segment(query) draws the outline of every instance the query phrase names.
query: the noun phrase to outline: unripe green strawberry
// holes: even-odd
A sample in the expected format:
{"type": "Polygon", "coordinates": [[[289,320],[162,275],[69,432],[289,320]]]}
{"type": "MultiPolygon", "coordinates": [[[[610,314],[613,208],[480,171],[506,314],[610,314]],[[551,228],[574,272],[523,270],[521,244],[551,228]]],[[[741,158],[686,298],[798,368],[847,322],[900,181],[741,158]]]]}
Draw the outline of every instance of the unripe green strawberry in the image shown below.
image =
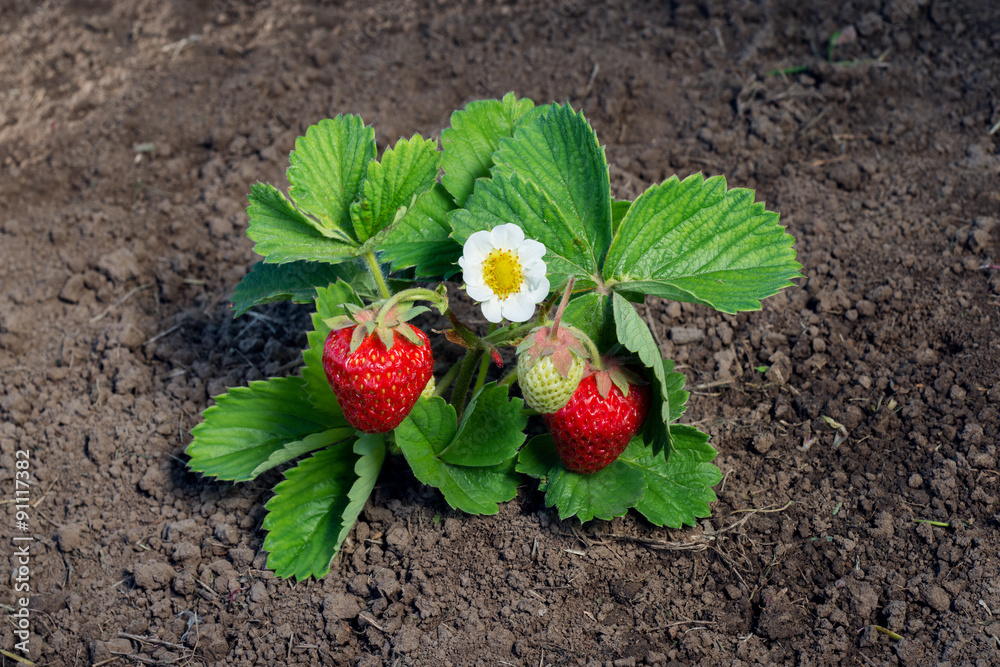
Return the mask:
{"type": "Polygon", "coordinates": [[[433,362],[430,342],[423,332],[404,323],[387,331],[365,333],[363,325],[332,330],[326,339],[323,356],[323,364],[326,375],[349,424],[358,430],[369,433],[384,433],[392,430],[404,420],[432,376],[433,362]],[[383,341],[390,337],[391,343],[389,349],[383,341]],[[399,331],[403,326],[409,329],[404,335],[399,331]],[[352,342],[356,343],[361,339],[352,352],[352,342]]]}
{"type": "Polygon", "coordinates": [[[569,401],[586,370],[587,349],[580,338],[581,334],[571,328],[553,323],[552,327],[542,326],[532,331],[518,346],[518,382],[527,405],[543,414],[555,413],[569,401]]]}
{"type": "Polygon", "coordinates": [[[436,383],[434,377],[432,375],[425,386],[420,395],[421,398],[429,399],[433,397],[435,393],[436,389],[436,383]]]}
{"type": "Polygon", "coordinates": [[[528,406],[544,414],[555,413],[569,401],[580,382],[586,368],[586,363],[578,357],[573,357],[567,376],[563,376],[557,369],[550,356],[545,356],[529,365],[520,362],[518,366],[518,382],[523,396],[528,406]]]}
{"type": "Polygon", "coordinates": [[[650,386],[629,381],[625,384],[627,395],[618,387],[621,382],[613,382],[599,372],[588,375],[581,381],[570,401],[556,413],[542,416],[550,430],[559,457],[566,469],[581,474],[592,474],[606,467],[616,460],[639,430],[649,412],[651,393],[650,386]]]}

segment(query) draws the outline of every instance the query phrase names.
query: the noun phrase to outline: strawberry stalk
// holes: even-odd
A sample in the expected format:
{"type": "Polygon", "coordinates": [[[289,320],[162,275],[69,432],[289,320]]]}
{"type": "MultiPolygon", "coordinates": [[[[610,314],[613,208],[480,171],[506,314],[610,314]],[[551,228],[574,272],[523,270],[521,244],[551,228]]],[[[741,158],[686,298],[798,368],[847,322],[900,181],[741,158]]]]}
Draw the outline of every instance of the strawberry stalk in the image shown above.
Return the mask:
{"type": "Polygon", "coordinates": [[[570,276],[567,282],[558,308],[551,328],[550,339],[554,341],[557,339],[557,334],[561,319],[565,309],[568,304],[570,295],[575,281],[574,277],[570,276]]]}
{"type": "Polygon", "coordinates": [[[389,299],[391,294],[380,267],[376,258],[374,252],[368,252],[363,256],[366,262],[380,293],[384,299],[389,299]]]}
{"type": "Polygon", "coordinates": [[[460,369],[461,365],[459,364],[453,364],[437,384],[434,393],[435,396],[442,397],[455,380],[460,369]]]}
{"type": "MultiPolygon", "coordinates": [[[[476,382],[473,391],[473,396],[480,390],[485,383],[486,374],[490,360],[493,355],[499,356],[494,349],[490,348],[490,355],[484,354],[481,360],[476,382]]],[[[489,326],[489,333],[493,333],[496,327],[492,322],[489,326]]]]}
{"type": "Polygon", "coordinates": [[[473,375],[480,358],[483,354],[483,350],[479,349],[469,349],[461,364],[452,395],[451,402],[456,411],[458,418],[461,419],[466,403],[466,399],[473,375]]]}
{"type": "Polygon", "coordinates": [[[387,297],[385,301],[379,306],[379,313],[376,319],[376,326],[381,326],[394,306],[400,303],[409,303],[418,300],[429,301],[441,312],[448,312],[448,300],[446,296],[438,292],[424,288],[411,288],[387,297]]]}

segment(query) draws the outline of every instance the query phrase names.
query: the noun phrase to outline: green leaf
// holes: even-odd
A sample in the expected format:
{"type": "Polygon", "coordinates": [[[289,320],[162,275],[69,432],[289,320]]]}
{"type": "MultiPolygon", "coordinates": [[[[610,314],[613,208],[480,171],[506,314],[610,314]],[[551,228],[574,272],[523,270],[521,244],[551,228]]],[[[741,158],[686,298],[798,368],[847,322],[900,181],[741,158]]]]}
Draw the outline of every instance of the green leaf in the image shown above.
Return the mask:
{"type": "Polygon", "coordinates": [[[339,279],[349,280],[354,272],[343,265],[334,265],[318,262],[295,261],[282,264],[270,264],[258,261],[244,277],[234,290],[231,300],[234,310],[234,318],[242,315],[255,306],[279,301],[290,300],[296,303],[309,303],[315,300],[317,287],[329,285],[339,279]]]}
{"type": "Polygon", "coordinates": [[[400,139],[394,147],[385,151],[380,161],[369,161],[367,168],[367,174],[361,188],[361,199],[350,205],[350,216],[357,241],[364,243],[400,217],[400,208],[408,207],[415,197],[429,190],[436,179],[439,158],[436,139],[425,140],[418,134],[411,139],[400,139]]]}
{"type": "Polygon", "coordinates": [[[534,103],[529,99],[516,99],[513,93],[509,93],[501,100],[482,100],[470,102],[464,109],[453,113],[451,117],[451,126],[442,132],[441,137],[443,151],[441,165],[444,172],[441,181],[458,206],[462,206],[472,191],[476,179],[488,176],[493,164],[492,156],[502,138],[512,136],[515,129],[526,114],[533,109],[534,103]]]}
{"type": "Polygon", "coordinates": [[[438,455],[441,460],[452,465],[481,467],[497,465],[507,462],[514,458],[525,438],[523,431],[527,423],[527,418],[522,412],[524,401],[519,398],[508,399],[508,387],[491,382],[483,387],[473,398],[466,407],[463,419],[453,439],[438,455]]]}
{"type": "Polygon", "coordinates": [[[327,444],[352,436],[354,430],[348,427],[340,411],[320,411],[311,405],[306,394],[305,383],[301,378],[289,377],[253,382],[247,387],[232,387],[227,394],[216,397],[216,404],[203,412],[203,421],[192,430],[193,440],[187,448],[190,469],[219,479],[241,481],[253,479],[271,456],[287,447],[301,447],[298,443],[311,437],[325,439],[327,444]]]}
{"type": "Polygon", "coordinates": [[[533,115],[517,128],[512,138],[502,140],[495,156],[494,179],[497,173],[516,173],[539,186],[557,206],[572,229],[583,239],[594,264],[600,267],[611,240],[612,218],[609,172],[604,150],[599,144],[596,134],[581,112],[575,112],[567,105],[552,105],[543,112],[533,115]]]}
{"type": "Polygon", "coordinates": [[[317,409],[333,414],[343,415],[326,376],[322,360],[325,341],[331,330],[323,320],[345,314],[344,304],[363,305],[351,286],[341,280],[326,288],[317,288],[316,309],[312,316],[313,330],[307,334],[308,347],[303,352],[304,365],[302,375],[308,399],[317,409]]]}
{"type": "Polygon", "coordinates": [[[287,444],[282,448],[272,453],[267,460],[258,465],[252,472],[252,477],[255,478],[264,472],[306,454],[323,448],[355,435],[353,429],[348,427],[342,427],[311,434],[301,440],[287,444]]]}
{"type": "Polygon", "coordinates": [[[621,222],[631,206],[632,202],[627,200],[615,200],[612,204],[612,228],[616,234],[621,222]]]}
{"type": "Polygon", "coordinates": [[[670,458],[681,458],[697,462],[707,463],[713,461],[718,452],[709,444],[709,436],[692,426],[680,424],[673,424],[670,426],[673,446],[670,454],[670,458]]]}
{"type": "Polygon", "coordinates": [[[254,251],[265,257],[267,263],[282,263],[304,260],[337,263],[353,257],[356,253],[353,241],[326,229],[296,209],[280,191],[267,184],[257,183],[252,186],[247,212],[250,219],[247,236],[256,242],[254,251]]]}
{"type": "Polygon", "coordinates": [[[278,577],[302,580],[312,576],[318,579],[329,571],[330,564],[354,522],[375,481],[384,455],[384,445],[379,441],[368,441],[353,449],[350,441],[322,450],[286,472],[285,479],[274,488],[275,495],[266,505],[267,513],[262,526],[268,533],[263,548],[269,552],[268,565],[278,577]]]}
{"type": "Polygon", "coordinates": [[[383,261],[390,262],[393,270],[398,271],[412,267],[416,278],[446,279],[458,271],[457,262],[462,253],[462,247],[451,236],[451,226],[448,221],[448,213],[456,208],[451,197],[441,184],[435,184],[429,191],[417,198],[399,223],[387,236],[380,246],[383,261]]]}
{"type": "Polygon", "coordinates": [[[632,205],[619,226],[604,265],[604,278],[616,282],[614,290],[638,291],[666,298],[703,304],[728,313],[760,309],[760,300],[792,284],[789,280],[799,276],[800,264],[795,261],[794,240],[778,223],[778,214],[767,210],[762,203],[754,203],[754,191],[739,188],[727,191],[725,179],[719,175],[704,181],[699,173],[680,181],[674,177],[645,191],[632,205]]]}
{"type": "Polygon", "coordinates": [[[607,519],[623,515],[641,499],[645,486],[643,474],[632,466],[626,466],[617,461],[598,472],[588,475],[582,475],[566,470],[560,461],[550,434],[533,437],[520,452],[515,470],[540,480],[539,490],[545,493],[545,507],[556,506],[561,520],[576,515],[583,523],[594,518],[607,519]]]}
{"type": "Polygon", "coordinates": [[[653,371],[655,379],[651,408],[645,429],[649,434],[657,451],[670,443],[670,435],[668,425],[671,421],[670,394],[667,387],[667,372],[663,364],[663,358],[652,334],[644,320],[639,316],[634,307],[620,294],[614,293],[612,298],[617,337],[624,347],[637,355],[642,363],[653,371]]]}
{"type": "Polygon", "coordinates": [[[451,507],[473,514],[495,514],[499,511],[498,503],[508,501],[516,495],[516,488],[520,480],[514,471],[514,460],[494,466],[476,467],[452,465],[440,459],[438,454],[452,443],[458,431],[455,409],[438,396],[428,400],[419,400],[406,418],[395,431],[396,441],[417,479],[423,483],[440,489],[451,507]]]}
{"type": "Polygon", "coordinates": [[[640,501],[635,505],[636,509],[655,525],[679,528],[684,524],[693,526],[697,518],[710,516],[709,503],[715,501],[716,497],[711,487],[720,482],[723,475],[715,465],[672,453],[668,460],[643,445],[641,439],[635,438],[617,461],[643,475],[645,483],[645,491],[640,501]]]}
{"type": "Polygon", "coordinates": [[[348,493],[348,503],[341,513],[341,530],[337,537],[335,555],[349,534],[368,499],[377,480],[386,456],[385,436],[381,434],[361,434],[355,443],[353,450],[358,457],[354,470],[356,478],[348,493]]]}
{"type": "Polygon", "coordinates": [[[563,316],[563,321],[581,330],[594,341],[599,349],[608,349],[616,342],[611,301],[607,295],[592,290],[574,298],[568,303],[563,316]]]}
{"type": "Polygon", "coordinates": [[[681,373],[677,372],[673,372],[674,362],[664,357],[662,361],[666,376],[665,383],[664,383],[670,406],[670,423],[674,422],[682,416],[686,409],[686,403],[691,393],[684,389],[686,382],[686,377],[681,373]]]}
{"type": "Polygon", "coordinates": [[[607,520],[623,515],[642,498],[645,485],[641,470],[617,460],[607,467],[593,474],[583,475],[568,471],[560,464],[549,472],[545,501],[547,507],[556,506],[561,520],[576,515],[582,523],[595,518],[607,520]]]}
{"type": "Polygon", "coordinates": [[[416,278],[447,278],[458,271],[458,258],[462,256],[462,248],[451,236],[451,226],[448,222],[448,213],[455,209],[455,204],[448,193],[440,183],[436,183],[432,188],[417,199],[381,245],[383,260],[391,263],[394,272],[413,267],[416,278]]]}
{"type": "Polygon", "coordinates": [[[346,235],[352,230],[350,206],[359,196],[361,182],[367,173],[368,165],[377,155],[373,129],[365,125],[360,117],[352,115],[340,115],[333,119],[326,119],[308,128],[305,135],[297,139],[295,149],[291,154],[287,177],[290,184],[289,193],[299,207],[317,217],[325,228],[339,231],[346,235]]]}
{"type": "Polygon", "coordinates": [[[540,480],[539,491],[546,492],[548,475],[552,469],[561,463],[552,441],[551,434],[546,433],[532,438],[518,453],[518,462],[515,469],[519,472],[540,480]]]}
{"type": "Polygon", "coordinates": [[[477,179],[473,193],[466,202],[465,208],[455,210],[450,217],[454,236],[459,243],[464,243],[474,232],[491,229],[503,224],[516,224],[521,227],[527,238],[535,239],[546,246],[545,260],[549,282],[553,285],[560,285],[571,275],[576,276],[578,289],[592,288],[599,273],[594,254],[578,222],[571,224],[552,200],[534,183],[523,178],[519,175],[494,172],[493,179],[477,179]]]}

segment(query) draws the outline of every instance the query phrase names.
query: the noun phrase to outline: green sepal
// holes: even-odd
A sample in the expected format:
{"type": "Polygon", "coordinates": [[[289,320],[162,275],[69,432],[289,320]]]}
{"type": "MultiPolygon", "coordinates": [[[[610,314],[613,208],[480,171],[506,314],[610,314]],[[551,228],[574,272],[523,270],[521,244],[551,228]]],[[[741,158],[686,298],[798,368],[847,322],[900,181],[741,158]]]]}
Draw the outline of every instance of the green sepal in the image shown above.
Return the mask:
{"type": "Polygon", "coordinates": [[[326,438],[330,442],[349,437],[352,433],[336,403],[329,409],[317,409],[309,401],[304,380],[295,377],[251,382],[248,387],[235,387],[215,398],[216,404],[203,411],[203,421],[192,430],[193,440],[187,447],[188,465],[191,470],[224,480],[243,481],[254,479],[265,468],[269,458],[287,448],[301,448],[301,442],[310,438],[326,438]]]}
{"type": "Polygon", "coordinates": [[[712,487],[721,481],[722,476],[718,467],[688,454],[686,449],[672,451],[668,459],[644,446],[640,438],[635,438],[629,445],[617,461],[641,474],[645,483],[645,491],[635,508],[654,525],[679,528],[684,524],[694,526],[697,518],[708,517],[711,513],[709,504],[717,499],[712,487]]]}
{"type": "Polygon", "coordinates": [[[231,298],[235,318],[247,313],[252,307],[268,303],[289,300],[295,303],[311,303],[316,299],[317,287],[325,287],[340,279],[348,281],[357,269],[347,264],[331,264],[320,262],[295,261],[281,264],[270,264],[263,262],[257,262],[236,286],[231,298]]]}
{"type": "Polygon", "coordinates": [[[443,186],[452,196],[458,206],[462,206],[470,194],[477,179],[488,177],[493,164],[493,156],[502,138],[512,136],[517,126],[534,107],[532,100],[525,98],[518,100],[513,93],[508,93],[500,100],[479,100],[471,102],[462,110],[456,111],[451,115],[451,126],[441,132],[442,156],[441,165],[444,173],[441,180],[443,186]]]}
{"type": "Polygon", "coordinates": [[[438,396],[425,400],[418,400],[409,414],[395,431],[395,438],[414,474],[419,481],[439,489],[450,506],[471,514],[496,514],[499,510],[498,503],[510,500],[515,496],[520,477],[514,472],[514,459],[490,466],[469,466],[449,464],[440,455],[458,438],[458,425],[455,409],[438,396]]]}
{"type": "Polygon", "coordinates": [[[418,346],[424,344],[424,340],[416,332],[412,326],[407,323],[403,322],[393,329],[411,343],[418,346]]]}
{"type": "Polygon", "coordinates": [[[315,216],[327,230],[336,230],[347,239],[353,232],[349,206],[359,197],[361,184],[368,171],[368,165],[377,156],[373,128],[365,125],[360,117],[355,115],[340,115],[335,118],[323,120],[307,129],[306,134],[296,140],[295,149],[290,156],[290,166],[286,174],[290,185],[289,194],[299,207],[315,216]]]}
{"type": "Polygon", "coordinates": [[[349,354],[354,354],[363,342],[365,338],[371,333],[374,328],[374,322],[368,321],[360,325],[353,330],[349,347],[349,354]]]}
{"type": "Polygon", "coordinates": [[[255,253],[264,256],[267,263],[284,263],[302,260],[338,263],[354,258],[356,246],[352,240],[335,230],[327,229],[298,210],[279,190],[267,184],[257,183],[252,186],[247,211],[250,221],[246,235],[256,242],[255,253]]]}
{"type": "Polygon", "coordinates": [[[778,223],[778,214],[765,209],[764,204],[755,202],[753,190],[738,188],[727,191],[725,179],[720,175],[705,180],[699,173],[680,181],[676,176],[649,188],[636,199],[620,223],[604,263],[604,276],[618,290],[638,292],[676,300],[703,304],[727,313],[760,309],[760,300],[792,284],[790,280],[800,276],[801,265],[795,261],[794,240],[778,223]]]}
{"type": "Polygon", "coordinates": [[[294,577],[300,581],[311,576],[318,579],[328,573],[332,561],[347,536],[375,483],[385,455],[385,446],[381,436],[375,435],[341,443],[319,452],[286,471],[284,480],[275,487],[273,496],[266,506],[267,512],[262,526],[268,533],[262,549],[270,552],[267,565],[281,578],[294,577]]]}
{"type": "Polygon", "coordinates": [[[309,402],[319,410],[341,412],[335,396],[326,377],[322,359],[326,340],[331,330],[325,321],[344,314],[346,305],[363,305],[352,286],[342,281],[338,281],[329,287],[317,289],[316,310],[312,315],[313,329],[307,335],[308,346],[303,353],[304,364],[302,375],[309,402]]]}

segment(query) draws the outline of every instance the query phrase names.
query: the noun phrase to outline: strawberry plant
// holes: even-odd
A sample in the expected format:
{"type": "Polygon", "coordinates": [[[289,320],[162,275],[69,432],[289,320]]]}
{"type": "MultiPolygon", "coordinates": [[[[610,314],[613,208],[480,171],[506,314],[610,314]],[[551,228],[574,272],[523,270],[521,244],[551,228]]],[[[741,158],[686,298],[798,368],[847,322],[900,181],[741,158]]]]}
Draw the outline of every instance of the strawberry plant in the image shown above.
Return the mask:
{"type": "Polygon", "coordinates": [[[372,491],[387,455],[403,456],[419,482],[438,488],[449,506],[471,514],[494,514],[530,476],[561,519],[611,519],[633,508],[655,526],[680,527],[708,515],[720,475],[707,434],[679,422],[689,394],[634,305],[656,297],[694,303],[728,313],[753,310],[799,275],[792,239],[748,189],[728,189],[724,177],[669,178],[629,202],[612,198],[605,152],[584,116],[567,105],[539,105],[510,94],[499,100],[476,101],[455,113],[440,139],[404,138],[378,155],[373,130],[352,114],[321,121],[298,139],[290,158],[288,194],[260,182],[250,189],[247,233],[264,259],[250,270],[231,297],[236,317],[261,304],[281,300],[315,305],[300,374],[232,388],[205,411],[187,450],[190,469],[224,480],[246,481],[280,465],[285,471],[265,509],[267,563],[280,577],[323,577],[372,491]],[[433,308],[452,323],[444,336],[429,338],[413,318],[433,308]],[[483,319],[456,311],[449,290],[463,289],[478,305],[483,319]],[[516,366],[492,372],[504,347],[516,350],[516,366]],[[533,432],[550,431],[527,440],[528,419],[538,420],[533,432]]]}

